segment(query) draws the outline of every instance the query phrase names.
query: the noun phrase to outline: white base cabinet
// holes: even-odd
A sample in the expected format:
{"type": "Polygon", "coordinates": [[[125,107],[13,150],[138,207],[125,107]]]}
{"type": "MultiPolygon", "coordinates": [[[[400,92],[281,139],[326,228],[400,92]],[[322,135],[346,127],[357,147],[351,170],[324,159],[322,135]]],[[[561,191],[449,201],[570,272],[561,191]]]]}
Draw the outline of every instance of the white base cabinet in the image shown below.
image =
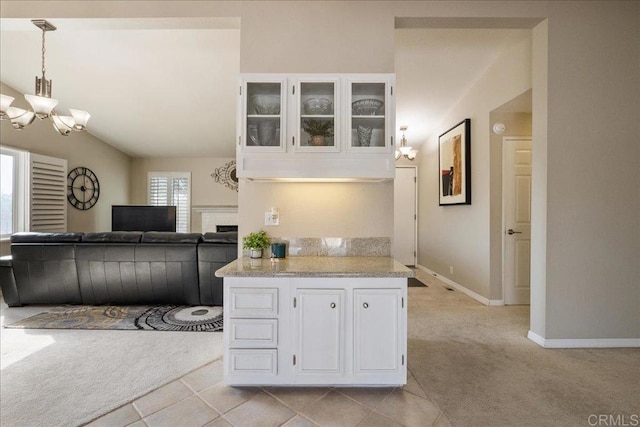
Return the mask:
{"type": "Polygon", "coordinates": [[[406,384],[406,368],[407,278],[290,278],[224,277],[224,300],[231,302],[224,313],[224,381],[230,385],[341,385],[385,386],[406,384]]]}

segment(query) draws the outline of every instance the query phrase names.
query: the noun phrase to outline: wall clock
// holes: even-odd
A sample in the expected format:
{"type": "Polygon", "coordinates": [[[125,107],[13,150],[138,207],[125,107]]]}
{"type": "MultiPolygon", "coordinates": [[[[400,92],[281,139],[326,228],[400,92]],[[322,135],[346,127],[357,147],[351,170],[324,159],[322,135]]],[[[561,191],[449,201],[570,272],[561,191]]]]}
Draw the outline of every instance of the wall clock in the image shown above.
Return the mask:
{"type": "Polygon", "coordinates": [[[70,204],[76,208],[82,210],[87,210],[91,208],[97,203],[100,192],[99,182],[94,172],[85,167],[77,167],[69,172],[67,182],[67,197],[70,204]]]}

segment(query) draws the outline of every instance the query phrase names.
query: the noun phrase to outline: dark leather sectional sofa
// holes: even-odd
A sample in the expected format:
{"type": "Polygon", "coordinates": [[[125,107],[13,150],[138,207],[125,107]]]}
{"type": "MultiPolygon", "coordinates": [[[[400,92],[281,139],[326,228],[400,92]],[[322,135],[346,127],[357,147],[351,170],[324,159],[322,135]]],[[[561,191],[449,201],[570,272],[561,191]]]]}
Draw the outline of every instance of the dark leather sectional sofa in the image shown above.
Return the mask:
{"type": "Polygon", "coordinates": [[[11,256],[0,259],[0,284],[5,302],[10,306],[21,306],[27,304],[75,304],[98,305],[103,304],[126,305],[149,304],[202,305],[222,305],[222,278],[215,278],[214,271],[237,258],[237,232],[211,233],[204,234],[161,232],[106,232],[102,233],[18,233],[11,236],[11,256]]]}

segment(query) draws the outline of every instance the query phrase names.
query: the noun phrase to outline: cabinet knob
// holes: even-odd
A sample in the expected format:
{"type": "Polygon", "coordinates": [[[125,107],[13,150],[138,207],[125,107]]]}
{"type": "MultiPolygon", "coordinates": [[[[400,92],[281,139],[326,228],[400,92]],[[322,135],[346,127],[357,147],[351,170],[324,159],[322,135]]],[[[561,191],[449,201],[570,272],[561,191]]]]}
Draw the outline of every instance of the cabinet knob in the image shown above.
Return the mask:
{"type": "Polygon", "coordinates": [[[363,306],[366,310],[369,306],[367,302],[366,301],[364,304],[363,302],[363,306]]]}
{"type": "Polygon", "coordinates": [[[330,306],[332,309],[336,307],[336,304],[332,302],[330,305],[330,306]]]}

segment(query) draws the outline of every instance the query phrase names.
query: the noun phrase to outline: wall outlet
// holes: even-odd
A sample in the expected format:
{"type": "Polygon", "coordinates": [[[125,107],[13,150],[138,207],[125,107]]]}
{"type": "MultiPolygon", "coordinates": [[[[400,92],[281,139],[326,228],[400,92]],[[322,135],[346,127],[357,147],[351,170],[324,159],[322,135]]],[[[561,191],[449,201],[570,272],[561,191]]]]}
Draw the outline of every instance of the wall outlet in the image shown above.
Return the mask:
{"type": "Polygon", "coordinates": [[[276,211],[271,210],[273,211],[269,211],[265,212],[265,216],[264,225],[267,226],[278,226],[279,224],[279,213],[276,211]]]}
{"type": "Polygon", "coordinates": [[[449,266],[449,272],[452,276],[454,273],[454,271],[453,266],[449,266]]]}

